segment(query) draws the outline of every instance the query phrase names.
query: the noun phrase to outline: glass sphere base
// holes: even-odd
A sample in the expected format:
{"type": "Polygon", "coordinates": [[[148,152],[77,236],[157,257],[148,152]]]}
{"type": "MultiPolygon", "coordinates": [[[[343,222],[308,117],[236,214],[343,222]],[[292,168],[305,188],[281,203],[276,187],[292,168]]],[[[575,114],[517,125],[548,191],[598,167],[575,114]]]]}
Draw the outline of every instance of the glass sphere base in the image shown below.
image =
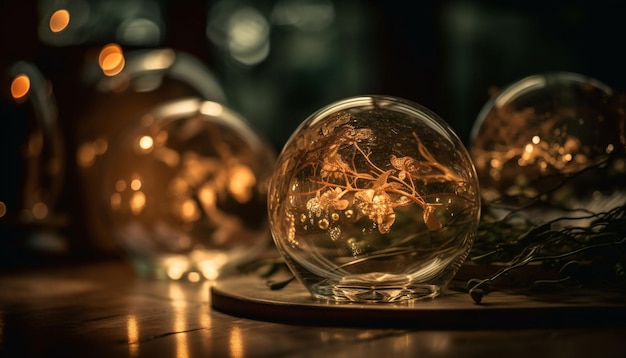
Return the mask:
{"type": "Polygon", "coordinates": [[[313,297],[319,300],[323,300],[332,301],[340,303],[348,302],[359,303],[394,303],[434,298],[440,294],[441,290],[440,286],[430,284],[414,283],[407,282],[406,277],[395,279],[386,277],[384,282],[379,281],[375,282],[371,282],[371,274],[356,276],[345,278],[339,281],[333,281],[327,280],[311,287],[310,291],[313,297]]]}

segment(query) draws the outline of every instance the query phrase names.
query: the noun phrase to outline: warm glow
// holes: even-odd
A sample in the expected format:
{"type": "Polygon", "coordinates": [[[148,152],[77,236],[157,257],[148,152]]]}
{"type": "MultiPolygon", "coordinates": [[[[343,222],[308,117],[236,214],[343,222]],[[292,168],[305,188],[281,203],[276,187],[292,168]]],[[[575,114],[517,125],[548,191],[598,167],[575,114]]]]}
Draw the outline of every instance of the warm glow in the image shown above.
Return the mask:
{"type": "Polygon", "coordinates": [[[170,167],[174,168],[178,166],[180,161],[180,156],[178,152],[172,149],[165,147],[157,147],[154,153],[154,157],[170,167]]]}
{"type": "Polygon", "coordinates": [[[41,219],[39,220],[46,218],[48,214],[48,208],[46,204],[42,202],[38,202],[33,205],[32,210],[32,215],[37,219],[41,219]]]}
{"type": "Polygon", "coordinates": [[[6,215],[7,211],[7,208],[5,203],[1,201],[0,202],[0,218],[6,215]]]}
{"type": "Polygon", "coordinates": [[[209,116],[213,116],[215,117],[220,116],[223,110],[223,108],[219,103],[208,101],[206,101],[202,103],[200,110],[201,113],[209,116]]]}
{"type": "Polygon", "coordinates": [[[120,179],[115,184],[115,189],[119,192],[121,192],[125,190],[126,188],[126,182],[124,180],[120,179]]]}
{"type": "Polygon", "coordinates": [[[27,147],[26,155],[32,157],[36,157],[40,156],[43,148],[44,142],[44,137],[42,132],[37,132],[30,135],[28,139],[26,149],[27,147]]]}
{"type": "Polygon", "coordinates": [[[179,177],[175,177],[170,181],[169,186],[170,192],[175,196],[179,196],[184,194],[189,188],[189,186],[185,180],[179,177]]]}
{"type": "Polygon", "coordinates": [[[61,9],[56,11],[52,14],[50,18],[49,25],[51,31],[56,33],[64,30],[68,25],[70,21],[70,14],[66,9],[61,9]]]}
{"type": "Polygon", "coordinates": [[[131,198],[129,203],[130,207],[132,213],[136,215],[140,214],[143,210],[145,206],[146,200],[145,194],[143,192],[139,191],[133,194],[131,198]]]}
{"type": "Polygon", "coordinates": [[[154,143],[152,137],[148,136],[142,136],[139,140],[139,147],[144,150],[147,151],[151,149],[152,149],[154,143]]]}
{"type": "Polygon", "coordinates": [[[94,148],[97,155],[101,155],[105,154],[108,149],[108,142],[106,139],[102,138],[97,138],[93,143],[94,148]]]}
{"type": "Polygon", "coordinates": [[[198,220],[200,216],[200,212],[197,205],[195,201],[191,199],[188,199],[183,202],[181,206],[181,214],[182,220],[186,222],[190,222],[198,220]]]}
{"type": "Polygon", "coordinates": [[[229,333],[229,341],[230,357],[236,358],[240,358],[244,357],[243,341],[240,326],[233,326],[229,333]]]}
{"type": "Polygon", "coordinates": [[[118,74],[124,69],[125,61],[122,50],[120,46],[116,44],[109,44],[104,47],[100,52],[98,61],[101,68],[105,75],[110,76],[114,76],[118,74]]]}
{"type": "Polygon", "coordinates": [[[18,99],[22,98],[29,92],[30,88],[30,78],[24,74],[20,74],[14,78],[11,84],[11,94],[14,99],[18,99]]]}
{"type": "Polygon", "coordinates": [[[539,144],[541,140],[539,136],[536,135],[532,137],[532,143],[535,144],[539,144]]]}
{"type": "MultiPolygon", "coordinates": [[[[186,306],[184,298],[184,294],[180,288],[181,287],[176,287],[179,292],[178,295],[180,295],[182,299],[175,300],[174,304],[179,305],[178,307],[175,307],[175,312],[173,332],[177,332],[180,333],[175,335],[176,339],[176,358],[188,358],[190,355],[187,338],[185,331],[188,329],[187,324],[186,306]]],[[[174,288],[175,284],[169,287],[174,288]]]]}
{"type": "Polygon", "coordinates": [[[251,199],[252,195],[252,190],[256,182],[256,178],[252,170],[248,167],[244,165],[239,165],[231,169],[231,174],[228,186],[229,191],[233,196],[239,203],[246,203],[251,199]]]}
{"type": "Polygon", "coordinates": [[[137,191],[141,189],[142,185],[142,183],[140,179],[138,178],[134,178],[136,179],[132,179],[130,183],[130,186],[133,191],[137,191]]]}
{"type": "Polygon", "coordinates": [[[210,280],[215,280],[219,276],[219,272],[215,266],[212,263],[201,267],[203,276],[207,279],[210,280]]]}
{"type": "Polygon", "coordinates": [[[182,276],[184,272],[184,271],[183,267],[175,265],[168,267],[167,272],[168,277],[173,280],[179,280],[182,276]]]}
{"type": "Polygon", "coordinates": [[[189,358],[189,349],[187,339],[185,332],[188,328],[187,323],[187,308],[186,295],[179,284],[175,283],[169,284],[169,297],[174,309],[175,315],[173,323],[172,332],[176,332],[176,358],[189,358]]]}
{"type": "MultiPolygon", "coordinates": [[[[186,258],[179,256],[165,258],[163,264],[167,269],[167,275],[170,279],[175,280],[179,280],[189,268],[189,264],[186,258]]],[[[175,291],[170,291],[170,298],[177,300],[182,300],[182,297],[178,297],[183,293],[178,289],[177,291],[175,287],[171,286],[170,289],[175,291]]]]}
{"type": "Polygon", "coordinates": [[[216,202],[216,195],[215,191],[212,186],[212,185],[207,183],[200,189],[198,194],[199,198],[200,201],[205,208],[208,207],[214,207],[216,202]]]}
{"type": "Polygon", "coordinates": [[[228,256],[221,253],[217,253],[210,258],[198,261],[197,265],[201,272],[204,277],[209,280],[213,280],[218,279],[219,273],[222,268],[228,261],[228,256]]]}
{"type": "Polygon", "coordinates": [[[110,198],[110,205],[112,209],[117,210],[121,207],[121,203],[122,199],[120,194],[118,193],[113,193],[110,198]]]}
{"type": "MultiPolygon", "coordinates": [[[[202,343],[205,352],[213,351],[211,348],[211,342],[213,342],[213,331],[212,326],[211,311],[210,304],[202,304],[197,306],[198,314],[197,314],[199,326],[205,328],[199,331],[202,337],[200,340],[202,343]]],[[[209,302],[208,296],[210,291],[211,283],[205,281],[202,283],[203,287],[199,292],[202,292],[201,302],[209,302]]]]}
{"type": "Polygon", "coordinates": [[[190,282],[196,283],[200,281],[201,277],[199,273],[197,272],[189,272],[187,276],[187,277],[190,282]]]}
{"type": "Polygon", "coordinates": [[[534,149],[532,143],[531,145],[530,143],[525,146],[525,152],[527,153],[531,153],[533,150],[534,149]]]}
{"type": "MultiPolygon", "coordinates": [[[[186,293],[184,292],[179,284],[170,284],[168,287],[168,296],[170,300],[175,307],[185,307],[187,304],[187,300],[186,293]]],[[[181,258],[173,258],[167,261],[171,264],[178,264],[185,265],[185,270],[187,269],[187,265],[185,260],[181,258]]],[[[180,327],[174,331],[178,331],[184,329],[184,327],[180,327]]]]}
{"type": "Polygon", "coordinates": [[[139,336],[139,331],[138,326],[137,319],[135,315],[127,315],[127,340],[129,349],[129,353],[131,357],[136,357],[138,352],[139,336]]]}
{"type": "Polygon", "coordinates": [[[80,145],[76,153],[76,157],[77,163],[80,167],[85,168],[91,167],[95,162],[97,156],[105,153],[108,149],[108,142],[104,139],[100,138],[95,140],[92,142],[86,142],[80,145]]]}
{"type": "Polygon", "coordinates": [[[109,76],[113,76],[119,74],[123,68],[124,64],[124,58],[122,54],[115,53],[107,56],[105,60],[102,63],[102,69],[105,74],[109,76]]]}
{"type": "Polygon", "coordinates": [[[96,152],[94,147],[89,143],[83,143],[77,151],[77,162],[80,167],[85,168],[91,167],[95,163],[96,152]]]}

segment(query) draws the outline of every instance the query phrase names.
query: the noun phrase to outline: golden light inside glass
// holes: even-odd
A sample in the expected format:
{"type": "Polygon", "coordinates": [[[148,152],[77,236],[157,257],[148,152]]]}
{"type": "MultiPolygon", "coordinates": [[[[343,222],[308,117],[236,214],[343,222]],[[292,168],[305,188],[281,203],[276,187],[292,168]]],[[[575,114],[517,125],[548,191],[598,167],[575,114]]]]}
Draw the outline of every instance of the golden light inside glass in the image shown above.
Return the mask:
{"type": "Polygon", "coordinates": [[[270,243],[267,225],[265,189],[263,185],[271,174],[274,161],[273,153],[264,141],[234,112],[218,103],[187,98],[166,103],[136,119],[135,126],[125,133],[111,150],[112,159],[105,178],[105,198],[112,228],[122,244],[134,252],[133,258],[152,271],[148,274],[173,280],[185,280],[192,282],[215,279],[245,258],[259,253],[260,247],[270,243]]]}
{"type": "Polygon", "coordinates": [[[280,155],[270,184],[268,209],[274,241],[294,274],[315,298],[340,302],[394,302],[436,297],[466,256],[472,243],[478,221],[479,204],[476,175],[469,155],[456,135],[436,114],[418,104],[398,98],[383,96],[363,96],[342,100],[321,109],[307,118],[293,134],[280,155]]]}
{"type": "Polygon", "coordinates": [[[81,144],[76,153],[76,160],[78,165],[83,168],[87,168],[93,166],[95,162],[97,157],[103,155],[107,152],[108,148],[108,141],[103,138],[98,138],[92,141],[88,141],[81,144]]]}
{"type": "Polygon", "coordinates": [[[56,33],[62,31],[69,25],[70,21],[70,14],[68,10],[64,9],[59,9],[52,13],[50,17],[49,23],[49,27],[51,31],[56,33]]]}
{"type": "MultiPolygon", "coordinates": [[[[481,182],[482,196],[490,201],[502,197],[533,198],[549,191],[567,176],[573,175],[605,159],[619,143],[619,125],[608,114],[608,104],[613,93],[612,89],[595,79],[572,73],[559,72],[528,76],[505,87],[485,104],[473,128],[470,149],[481,182]]],[[[583,192],[579,191],[575,195],[563,194],[563,199],[571,198],[583,192]]]]}

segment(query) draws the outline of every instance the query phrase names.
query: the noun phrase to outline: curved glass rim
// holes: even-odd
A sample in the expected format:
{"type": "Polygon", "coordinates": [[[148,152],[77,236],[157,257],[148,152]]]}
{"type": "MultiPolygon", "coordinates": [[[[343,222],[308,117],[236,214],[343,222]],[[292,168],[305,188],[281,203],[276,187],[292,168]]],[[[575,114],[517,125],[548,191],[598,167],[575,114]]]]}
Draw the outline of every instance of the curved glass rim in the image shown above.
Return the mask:
{"type": "Polygon", "coordinates": [[[267,141],[256,131],[243,115],[229,107],[221,103],[203,99],[196,97],[187,97],[166,102],[154,108],[140,118],[141,124],[146,127],[156,124],[163,126],[175,120],[197,116],[206,120],[211,119],[217,123],[233,129],[243,136],[246,141],[254,145],[251,149],[269,148],[267,141]]]}
{"type": "Polygon", "coordinates": [[[590,84],[603,91],[609,96],[613,94],[613,89],[609,86],[593,77],[583,75],[578,73],[563,71],[556,71],[554,72],[548,72],[530,75],[515,81],[503,87],[503,90],[490,98],[483,106],[478,114],[470,132],[470,141],[473,142],[477,135],[487,115],[493,107],[501,107],[505,102],[509,102],[533,90],[547,87],[559,81],[564,80],[573,83],[590,84]]]}
{"type": "Polygon", "coordinates": [[[358,108],[365,109],[383,108],[414,115],[435,125],[433,127],[438,133],[455,142],[465,150],[467,150],[459,136],[445,120],[432,110],[425,106],[413,101],[404,98],[387,95],[359,95],[340,99],[325,106],[310,115],[301,123],[297,127],[285,143],[282,152],[287,147],[290,142],[294,140],[296,133],[305,127],[309,127],[322,120],[332,113],[358,108]]]}

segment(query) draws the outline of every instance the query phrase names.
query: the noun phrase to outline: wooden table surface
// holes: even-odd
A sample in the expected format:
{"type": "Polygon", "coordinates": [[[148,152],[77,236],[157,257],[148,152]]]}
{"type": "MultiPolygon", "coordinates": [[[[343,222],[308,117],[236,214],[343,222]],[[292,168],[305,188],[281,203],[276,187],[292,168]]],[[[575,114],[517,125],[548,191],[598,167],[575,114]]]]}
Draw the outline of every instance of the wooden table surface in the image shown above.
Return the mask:
{"type": "Polygon", "coordinates": [[[148,280],[136,276],[125,262],[109,261],[58,268],[30,270],[0,274],[0,357],[69,357],[73,356],[104,357],[404,357],[552,357],[626,357],[626,322],[615,322],[606,325],[578,326],[507,328],[454,328],[341,327],[319,324],[314,325],[277,323],[240,317],[214,308],[211,302],[210,283],[200,283],[148,280]]]}

